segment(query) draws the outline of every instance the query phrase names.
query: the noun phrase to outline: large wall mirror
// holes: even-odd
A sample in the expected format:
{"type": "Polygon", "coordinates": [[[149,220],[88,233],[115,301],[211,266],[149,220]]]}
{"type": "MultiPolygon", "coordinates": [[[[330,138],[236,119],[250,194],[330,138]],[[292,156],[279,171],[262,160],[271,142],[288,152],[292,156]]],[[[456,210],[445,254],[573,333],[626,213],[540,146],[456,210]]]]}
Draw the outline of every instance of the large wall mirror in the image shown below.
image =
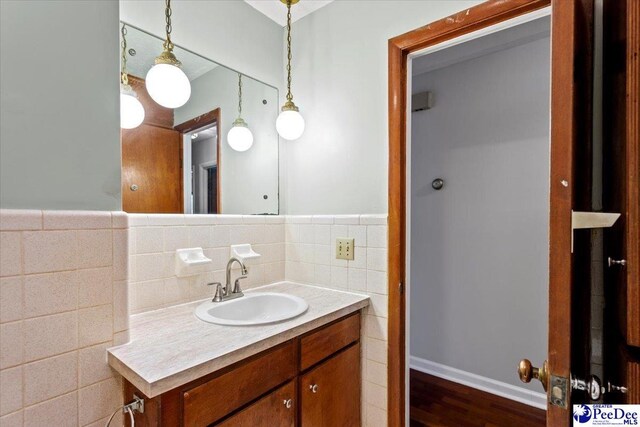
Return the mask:
{"type": "Polygon", "coordinates": [[[135,92],[145,111],[144,121],[138,127],[121,130],[122,150],[122,191],[123,211],[130,213],[241,214],[279,214],[279,140],[275,125],[278,112],[278,90],[176,45],[173,52],[182,64],[181,68],[190,81],[191,95],[186,104],[174,109],[162,107],[152,99],[147,90],[144,79],[162,50],[164,40],[122,22],[126,33],[126,66],[130,86],[135,92]],[[242,117],[253,135],[253,144],[245,151],[238,151],[229,145],[228,134],[239,114],[240,105],[242,117]]]}

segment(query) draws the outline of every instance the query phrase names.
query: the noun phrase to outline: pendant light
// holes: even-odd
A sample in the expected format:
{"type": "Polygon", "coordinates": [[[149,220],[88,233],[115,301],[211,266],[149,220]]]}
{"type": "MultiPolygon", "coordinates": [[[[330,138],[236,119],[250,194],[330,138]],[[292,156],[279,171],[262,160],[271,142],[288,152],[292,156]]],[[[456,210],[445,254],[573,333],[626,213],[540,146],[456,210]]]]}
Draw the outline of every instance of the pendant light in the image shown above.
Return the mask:
{"type": "Polygon", "coordinates": [[[287,7],[287,50],[288,54],[287,59],[287,93],[286,98],[287,100],[281,110],[276,122],[276,128],[280,136],[288,140],[296,140],[303,134],[305,126],[304,120],[297,107],[294,103],[291,91],[291,61],[292,57],[291,50],[291,6],[300,0],[281,0],[287,7]]]}
{"type": "Polygon", "coordinates": [[[177,108],[182,106],[189,100],[191,93],[191,86],[189,80],[184,72],[180,68],[182,64],[173,53],[174,45],[171,40],[171,0],[166,0],[165,14],[166,26],[166,39],[163,44],[163,51],[155,60],[155,64],[148,72],[146,78],[146,87],[148,92],[152,99],[160,105],[167,108],[177,108]]]}
{"type": "Polygon", "coordinates": [[[238,73],[238,78],[238,118],[234,121],[232,126],[227,135],[227,141],[231,148],[237,151],[242,152],[248,150],[253,145],[253,135],[246,122],[241,118],[242,110],[242,74],[238,73]]]}
{"type": "Polygon", "coordinates": [[[121,70],[120,99],[120,121],[122,129],[132,129],[137,127],[144,121],[145,113],[143,106],[138,99],[136,94],[128,83],[128,75],[126,69],[126,52],[127,44],[126,39],[127,29],[123,23],[121,30],[122,39],[121,44],[122,49],[121,70]]]}

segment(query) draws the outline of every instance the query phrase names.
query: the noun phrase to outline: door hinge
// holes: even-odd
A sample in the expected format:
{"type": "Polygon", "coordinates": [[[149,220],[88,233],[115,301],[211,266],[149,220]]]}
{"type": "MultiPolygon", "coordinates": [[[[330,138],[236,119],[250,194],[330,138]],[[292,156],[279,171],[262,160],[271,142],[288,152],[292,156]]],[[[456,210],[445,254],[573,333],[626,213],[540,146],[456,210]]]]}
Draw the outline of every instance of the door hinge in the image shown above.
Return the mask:
{"type": "Polygon", "coordinates": [[[566,409],[568,407],[567,400],[567,395],[569,380],[568,378],[551,375],[550,382],[549,402],[553,405],[561,407],[566,409]]]}
{"type": "Polygon", "coordinates": [[[398,290],[401,295],[404,293],[404,286],[403,282],[400,282],[398,285],[398,290]]]}

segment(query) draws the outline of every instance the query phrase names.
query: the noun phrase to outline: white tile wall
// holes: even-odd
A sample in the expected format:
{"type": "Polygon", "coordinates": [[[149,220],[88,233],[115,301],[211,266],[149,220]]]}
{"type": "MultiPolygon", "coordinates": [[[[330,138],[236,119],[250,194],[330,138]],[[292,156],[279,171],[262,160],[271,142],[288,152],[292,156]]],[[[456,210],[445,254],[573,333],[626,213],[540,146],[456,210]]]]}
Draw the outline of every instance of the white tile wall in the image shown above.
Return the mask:
{"type": "Polygon", "coordinates": [[[87,426],[106,419],[121,403],[120,378],[106,363],[106,348],[127,339],[128,320],[126,283],[127,271],[127,221],[124,213],[0,210],[0,426],[87,426]]]}
{"type": "MultiPolygon", "coordinates": [[[[247,289],[269,283],[284,280],[285,274],[284,216],[202,215],[154,215],[134,214],[129,217],[130,259],[131,270],[129,279],[130,309],[133,314],[206,298],[213,295],[214,289],[205,285],[210,282],[224,282],[226,265],[230,257],[230,244],[250,243],[255,251],[262,255],[260,259],[248,261],[249,276],[243,283],[243,288],[247,289]],[[202,247],[206,256],[213,261],[204,272],[190,277],[175,277],[175,249],[202,247]]],[[[239,274],[236,268],[234,278],[239,274]]]]}
{"type": "Polygon", "coordinates": [[[285,216],[286,263],[285,276],[287,280],[336,289],[368,294],[371,300],[363,318],[362,347],[363,387],[362,391],[363,407],[362,419],[365,426],[385,426],[387,421],[387,328],[388,306],[387,261],[387,215],[340,215],[334,216],[323,215],[319,216],[285,216]],[[335,259],[335,239],[344,237],[355,238],[354,260],[349,261],[335,259]]]}
{"type": "Polygon", "coordinates": [[[49,425],[100,426],[121,402],[121,380],[106,363],[106,347],[128,340],[128,312],[136,313],[205,298],[214,292],[204,284],[213,281],[223,281],[231,244],[250,243],[262,257],[249,265],[249,278],[243,286],[249,288],[285,279],[331,288],[366,293],[372,299],[362,322],[363,424],[369,426],[385,425],[387,406],[387,219],[386,215],[287,216],[129,215],[119,212],[65,212],[0,210],[0,425],[32,426],[49,425]],[[179,278],[174,275],[175,248],[201,246],[214,262],[207,271],[189,278],[179,278]],[[335,260],[335,240],[338,236],[355,238],[355,260],[335,260]]]}

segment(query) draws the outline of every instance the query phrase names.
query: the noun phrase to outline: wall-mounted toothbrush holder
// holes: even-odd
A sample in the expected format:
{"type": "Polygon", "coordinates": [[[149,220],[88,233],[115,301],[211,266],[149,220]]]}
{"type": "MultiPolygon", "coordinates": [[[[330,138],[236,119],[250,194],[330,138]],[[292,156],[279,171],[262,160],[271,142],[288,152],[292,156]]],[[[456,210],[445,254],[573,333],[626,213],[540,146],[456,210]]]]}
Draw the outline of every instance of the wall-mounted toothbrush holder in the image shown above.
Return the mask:
{"type": "Polygon", "coordinates": [[[202,248],[188,248],[184,249],[176,249],[176,259],[175,272],[177,277],[184,277],[196,275],[202,272],[206,271],[207,265],[212,263],[211,259],[205,256],[202,248]]]}
{"type": "Polygon", "coordinates": [[[255,252],[252,248],[250,244],[241,244],[237,245],[231,245],[230,251],[231,253],[231,257],[235,257],[243,261],[243,262],[249,260],[253,259],[257,259],[261,257],[261,255],[255,252]]]}

